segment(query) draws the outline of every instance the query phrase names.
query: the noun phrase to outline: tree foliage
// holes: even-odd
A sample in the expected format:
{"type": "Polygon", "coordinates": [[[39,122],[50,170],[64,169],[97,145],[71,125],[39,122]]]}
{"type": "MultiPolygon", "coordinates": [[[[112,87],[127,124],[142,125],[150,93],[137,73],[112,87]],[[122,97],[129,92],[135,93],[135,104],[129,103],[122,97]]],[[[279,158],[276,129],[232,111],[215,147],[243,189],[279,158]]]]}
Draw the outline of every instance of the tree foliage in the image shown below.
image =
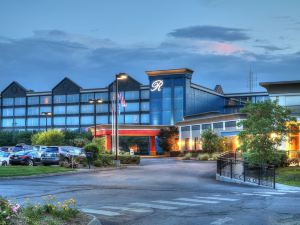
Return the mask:
{"type": "Polygon", "coordinates": [[[224,148],[223,139],[210,129],[206,129],[208,130],[204,130],[201,135],[202,146],[202,150],[209,153],[220,152],[224,151],[224,148]]]}
{"type": "Polygon", "coordinates": [[[106,152],[107,147],[106,146],[106,137],[96,137],[98,138],[94,138],[92,142],[93,143],[97,145],[101,153],[102,152],[106,152]]]}
{"type": "Polygon", "coordinates": [[[173,127],[163,128],[161,129],[159,134],[158,137],[158,143],[161,148],[165,151],[176,151],[179,149],[178,146],[178,129],[179,128],[171,126],[173,127]]]}
{"type": "Polygon", "coordinates": [[[59,146],[64,145],[65,141],[65,137],[64,132],[63,132],[59,130],[47,130],[49,131],[40,132],[33,135],[32,140],[32,144],[35,145],[56,146],[59,146]]]}
{"type": "Polygon", "coordinates": [[[0,146],[13,146],[19,143],[24,143],[30,145],[31,143],[31,138],[33,134],[33,132],[25,131],[14,131],[16,132],[8,131],[0,131],[0,146]]]}
{"type": "Polygon", "coordinates": [[[260,102],[255,104],[249,103],[240,111],[246,114],[246,119],[241,121],[239,124],[243,127],[243,131],[239,132],[239,140],[241,144],[240,148],[243,152],[247,154],[247,160],[251,163],[271,163],[276,160],[277,156],[277,152],[276,151],[282,142],[282,141],[286,140],[287,135],[291,132],[291,126],[294,126],[295,119],[290,115],[291,111],[285,107],[278,105],[276,101],[267,100],[269,101],[260,102]]]}

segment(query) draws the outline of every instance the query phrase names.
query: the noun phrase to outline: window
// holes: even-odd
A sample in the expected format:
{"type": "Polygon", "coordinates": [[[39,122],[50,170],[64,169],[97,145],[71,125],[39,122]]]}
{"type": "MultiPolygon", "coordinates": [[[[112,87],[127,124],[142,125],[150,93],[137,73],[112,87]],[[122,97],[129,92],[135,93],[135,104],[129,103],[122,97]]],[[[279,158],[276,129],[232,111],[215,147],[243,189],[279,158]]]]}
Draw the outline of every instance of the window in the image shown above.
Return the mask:
{"type": "Polygon", "coordinates": [[[79,94],[73,94],[71,95],[67,95],[67,102],[70,103],[78,103],[79,101],[79,94]]]}
{"type": "Polygon", "coordinates": [[[149,114],[147,114],[143,113],[142,115],[141,113],[141,123],[145,123],[146,124],[150,122],[150,119],[149,114]]]}
{"type": "Polygon", "coordinates": [[[193,132],[195,129],[196,131],[200,130],[200,125],[193,125],[192,128],[193,132]]]}
{"type": "Polygon", "coordinates": [[[104,103],[100,104],[97,104],[96,107],[96,111],[97,113],[108,112],[108,104],[102,104],[104,103]]]}
{"type": "Polygon", "coordinates": [[[141,102],[141,111],[149,111],[150,107],[149,106],[149,102],[141,102]]]}
{"type": "Polygon", "coordinates": [[[44,107],[40,107],[40,114],[42,114],[44,112],[52,112],[52,110],[50,106],[42,106],[44,107]]]}
{"type": "Polygon", "coordinates": [[[94,123],[94,119],[93,116],[82,116],[81,119],[81,124],[85,125],[89,125],[94,123]]]}
{"type": "Polygon", "coordinates": [[[60,126],[65,125],[65,117],[54,117],[54,125],[56,126],[60,126]]]}
{"type": "Polygon", "coordinates": [[[139,103],[127,103],[127,105],[125,109],[126,109],[126,112],[139,111],[139,103]]]}
{"type": "Polygon", "coordinates": [[[54,114],[65,114],[66,107],[64,106],[55,106],[54,109],[54,114]]]}
{"type": "Polygon", "coordinates": [[[15,105],[26,105],[26,98],[24,97],[16,97],[15,100],[15,105]]]}
{"type": "Polygon", "coordinates": [[[94,111],[94,106],[91,104],[87,105],[81,105],[81,113],[93,113],[94,111]]]}
{"type": "Polygon", "coordinates": [[[73,105],[71,106],[67,106],[67,114],[79,114],[79,106],[77,105],[73,105]]]}
{"type": "Polygon", "coordinates": [[[217,123],[213,123],[213,129],[223,129],[223,122],[219,122],[217,123]]]}
{"type": "Polygon", "coordinates": [[[15,108],[14,113],[15,116],[25,116],[25,108],[15,108]]]}
{"type": "Polygon", "coordinates": [[[163,124],[171,124],[171,111],[163,111],[162,114],[162,118],[163,124]]]}
{"type": "Polygon", "coordinates": [[[59,103],[66,103],[66,96],[64,95],[55,95],[54,98],[54,103],[58,104],[59,103]]]}
{"type": "Polygon", "coordinates": [[[25,118],[16,118],[15,121],[15,126],[19,127],[24,126],[25,126],[25,118]]]}
{"type": "Polygon", "coordinates": [[[108,116],[97,116],[96,119],[97,124],[107,124],[108,122],[108,116]]]}
{"type": "Polygon", "coordinates": [[[202,130],[212,129],[211,128],[211,124],[202,124],[202,130]]]}
{"type": "Polygon", "coordinates": [[[139,98],[139,91],[126,91],[125,94],[125,99],[128,100],[138,100],[139,98]]]}
{"type": "Polygon", "coordinates": [[[236,127],[236,121],[226,121],[225,124],[225,128],[229,128],[236,127]]]}
{"type": "Polygon", "coordinates": [[[2,126],[5,127],[13,127],[13,122],[14,124],[13,119],[2,119],[2,126]]]}
{"type": "Polygon", "coordinates": [[[41,96],[40,99],[40,104],[51,104],[52,102],[52,96],[41,96]]]}
{"type": "Polygon", "coordinates": [[[96,99],[100,99],[104,101],[107,101],[108,99],[108,92],[101,92],[99,93],[95,93],[95,97],[96,99]]]}
{"type": "Polygon", "coordinates": [[[300,105],[300,96],[286,96],[286,104],[287,106],[300,105]]]}
{"type": "Polygon", "coordinates": [[[190,126],[183,126],[185,127],[181,127],[181,131],[183,132],[190,131],[190,126]]]}
{"type": "Polygon", "coordinates": [[[84,93],[86,94],[81,94],[81,102],[86,103],[87,103],[89,99],[94,99],[94,93],[84,93]]]}
{"type": "Polygon", "coordinates": [[[142,90],[141,93],[141,99],[149,99],[149,90],[142,90]]]}
{"type": "Polygon", "coordinates": [[[48,117],[49,118],[41,117],[40,120],[40,126],[46,126],[46,120],[47,122],[47,126],[50,127],[51,127],[52,122],[52,118],[48,117]]]}
{"type": "Polygon", "coordinates": [[[37,118],[28,118],[27,121],[27,126],[39,126],[39,119],[37,118]]]}
{"type": "Polygon", "coordinates": [[[5,117],[13,116],[14,114],[14,109],[12,108],[4,108],[2,111],[2,116],[5,117]]]}
{"type": "Polygon", "coordinates": [[[34,96],[32,97],[28,97],[28,105],[35,105],[39,104],[39,97],[38,96],[34,96]]]}
{"type": "Polygon", "coordinates": [[[67,125],[79,125],[79,117],[77,116],[73,116],[75,117],[67,117],[67,125]]]}
{"type": "Polygon", "coordinates": [[[139,123],[139,115],[137,114],[134,114],[130,115],[125,115],[125,123],[128,124],[134,124],[139,123]]]}
{"type": "Polygon", "coordinates": [[[3,98],[2,100],[3,102],[3,106],[12,106],[14,103],[14,99],[12,98],[3,98]]]}

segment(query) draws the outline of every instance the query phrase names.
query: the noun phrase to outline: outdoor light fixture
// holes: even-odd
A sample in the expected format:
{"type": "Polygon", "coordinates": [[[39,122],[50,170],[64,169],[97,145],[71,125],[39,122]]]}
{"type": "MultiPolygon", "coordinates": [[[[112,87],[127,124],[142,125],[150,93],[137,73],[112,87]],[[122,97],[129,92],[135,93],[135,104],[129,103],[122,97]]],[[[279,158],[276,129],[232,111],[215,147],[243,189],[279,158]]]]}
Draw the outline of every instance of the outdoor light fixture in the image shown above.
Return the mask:
{"type": "Polygon", "coordinates": [[[48,128],[48,117],[51,117],[52,115],[52,113],[50,112],[42,112],[41,115],[44,115],[46,118],[46,132],[48,128]]]}
{"type": "Polygon", "coordinates": [[[89,99],[88,102],[89,103],[94,105],[94,137],[96,137],[96,128],[97,124],[96,123],[96,105],[99,104],[100,104],[104,101],[101,99],[89,99]]]}

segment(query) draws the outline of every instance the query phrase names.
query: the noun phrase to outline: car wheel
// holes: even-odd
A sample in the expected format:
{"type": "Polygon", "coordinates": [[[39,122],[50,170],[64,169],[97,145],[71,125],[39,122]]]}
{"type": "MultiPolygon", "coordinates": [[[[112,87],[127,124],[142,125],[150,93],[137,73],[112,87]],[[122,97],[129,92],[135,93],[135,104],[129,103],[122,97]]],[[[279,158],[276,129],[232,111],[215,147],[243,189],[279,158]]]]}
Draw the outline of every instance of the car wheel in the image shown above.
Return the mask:
{"type": "Polygon", "coordinates": [[[69,167],[69,161],[66,157],[63,162],[64,167],[69,167]]]}
{"type": "Polygon", "coordinates": [[[5,160],[3,163],[2,161],[2,166],[7,166],[8,164],[5,160]]]}
{"type": "Polygon", "coordinates": [[[29,159],[29,161],[28,159],[26,164],[29,166],[34,166],[34,164],[33,160],[29,159]]]}

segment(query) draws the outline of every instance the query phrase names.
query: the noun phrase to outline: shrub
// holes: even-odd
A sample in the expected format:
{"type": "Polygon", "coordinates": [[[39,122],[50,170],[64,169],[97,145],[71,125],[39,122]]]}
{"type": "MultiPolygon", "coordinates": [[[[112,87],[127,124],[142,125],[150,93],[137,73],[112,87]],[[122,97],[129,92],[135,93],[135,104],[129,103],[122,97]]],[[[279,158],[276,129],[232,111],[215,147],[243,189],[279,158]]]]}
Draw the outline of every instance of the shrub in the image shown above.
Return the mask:
{"type": "Polygon", "coordinates": [[[10,222],[13,217],[16,217],[17,214],[20,207],[21,206],[17,204],[13,204],[9,202],[5,199],[0,196],[0,224],[3,225],[8,225],[12,224],[10,222]]]}
{"type": "MultiPolygon", "coordinates": [[[[271,164],[277,167],[281,167],[287,165],[288,163],[287,155],[285,151],[273,151],[273,153],[269,155],[269,159],[265,163],[271,164]]],[[[251,165],[256,164],[261,161],[257,152],[253,152],[247,151],[242,154],[244,160],[251,165]]]]}
{"type": "Polygon", "coordinates": [[[90,143],[84,146],[84,150],[87,152],[92,152],[93,158],[94,161],[98,159],[99,153],[99,148],[97,144],[94,143],[90,143]]]}
{"type": "Polygon", "coordinates": [[[83,138],[75,138],[72,142],[73,144],[72,145],[76,147],[80,147],[81,148],[90,143],[91,142],[87,139],[83,138]]]}
{"type": "Polygon", "coordinates": [[[64,144],[65,137],[63,132],[59,130],[50,130],[46,131],[37,133],[32,136],[32,144],[35,145],[55,146],[60,146],[64,144]]]}
{"type": "Polygon", "coordinates": [[[224,146],[222,138],[217,135],[219,134],[214,133],[212,130],[208,129],[209,130],[204,130],[201,135],[202,145],[203,152],[204,151],[208,153],[221,152],[224,150],[225,146],[224,146]]]}
{"type": "Polygon", "coordinates": [[[184,155],[182,159],[185,160],[190,160],[192,156],[192,153],[188,153],[184,155]]]}
{"type": "Polygon", "coordinates": [[[198,160],[205,161],[209,160],[210,157],[208,153],[201,153],[203,154],[199,154],[196,159],[198,160]]]}
{"type": "Polygon", "coordinates": [[[217,159],[220,154],[218,153],[214,153],[210,155],[209,160],[217,160],[217,159]]]}
{"type": "Polygon", "coordinates": [[[97,145],[100,151],[100,153],[106,153],[106,139],[105,137],[101,137],[99,138],[93,138],[92,142],[97,145]]]}
{"type": "Polygon", "coordinates": [[[139,164],[140,162],[140,156],[136,155],[132,156],[128,155],[119,155],[118,157],[120,161],[121,164],[139,164]]]}

